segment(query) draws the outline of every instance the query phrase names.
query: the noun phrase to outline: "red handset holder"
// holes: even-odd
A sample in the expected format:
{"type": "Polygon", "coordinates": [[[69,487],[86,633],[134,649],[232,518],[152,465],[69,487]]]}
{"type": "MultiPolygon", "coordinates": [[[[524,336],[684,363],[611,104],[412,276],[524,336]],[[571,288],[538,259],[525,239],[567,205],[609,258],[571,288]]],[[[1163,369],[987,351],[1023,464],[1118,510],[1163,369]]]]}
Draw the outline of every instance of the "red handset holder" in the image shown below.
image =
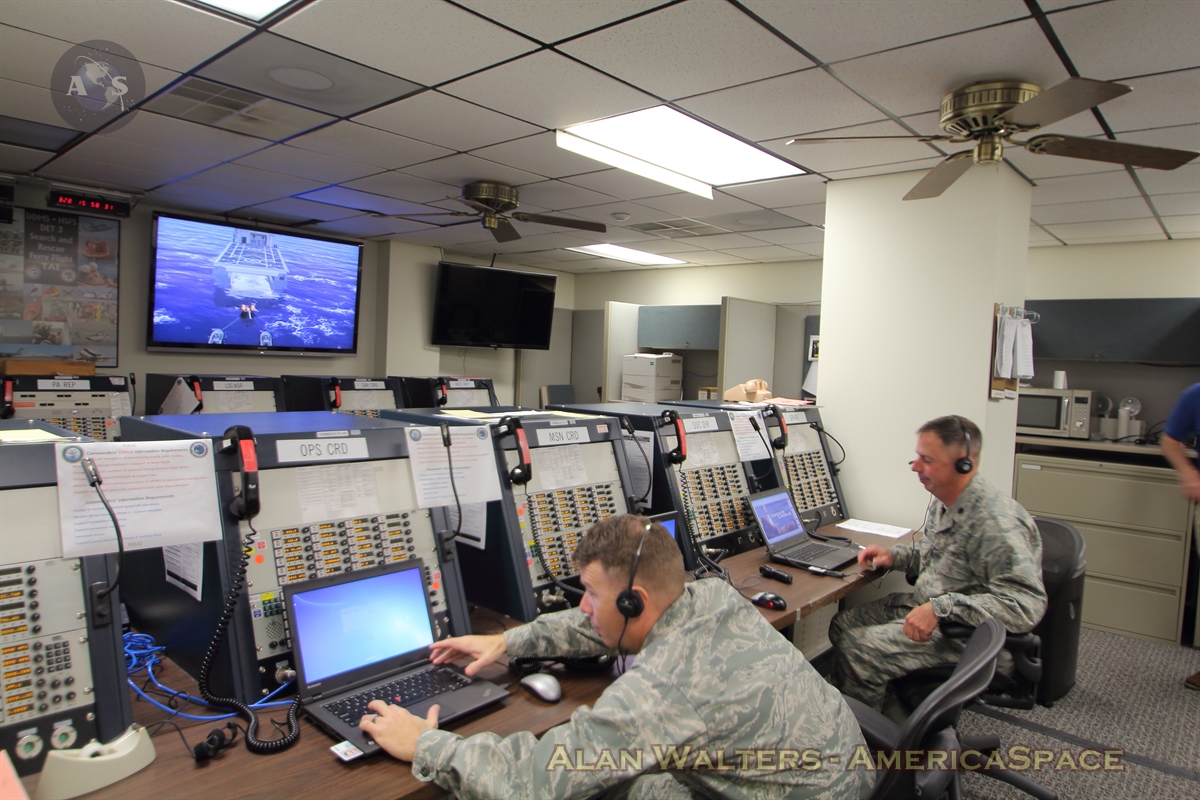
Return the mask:
{"type": "Polygon", "coordinates": [[[4,379],[3,405],[0,409],[0,418],[7,419],[13,417],[15,413],[13,380],[9,379],[4,379]]]}
{"type": "Polygon", "coordinates": [[[342,399],[340,383],[340,379],[331,377],[329,385],[334,389],[333,408],[339,410],[342,404],[342,399]]]}
{"type": "Polygon", "coordinates": [[[192,387],[198,403],[197,407],[190,413],[198,413],[203,410],[203,405],[202,392],[200,378],[194,375],[188,378],[188,382],[192,387]]]}
{"type": "Polygon", "coordinates": [[[448,402],[448,387],[446,381],[443,379],[439,379],[438,384],[441,394],[437,401],[437,407],[445,406],[448,402]]]}
{"type": "Polygon", "coordinates": [[[677,446],[666,454],[667,460],[672,464],[680,464],[687,460],[687,451],[686,432],[683,420],[675,410],[665,410],[662,416],[665,424],[674,424],[678,441],[677,446]]]}
{"type": "Polygon", "coordinates": [[[230,440],[230,444],[222,452],[237,451],[241,477],[241,490],[230,503],[229,510],[238,520],[248,520],[259,514],[260,506],[257,455],[252,431],[248,426],[235,425],[226,430],[224,437],[230,440]]]}
{"type": "Polygon", "coordinates": [[[509,472],[510,481],[514,484],[519,485],[525,484],[532,478],[532,468],[530,452],[527,437],[520,419],[507,416],[501,419],[498,428],[498,435],[503,436],[511,433],[515,436],[517,444],[520,463],[509,472]]]}

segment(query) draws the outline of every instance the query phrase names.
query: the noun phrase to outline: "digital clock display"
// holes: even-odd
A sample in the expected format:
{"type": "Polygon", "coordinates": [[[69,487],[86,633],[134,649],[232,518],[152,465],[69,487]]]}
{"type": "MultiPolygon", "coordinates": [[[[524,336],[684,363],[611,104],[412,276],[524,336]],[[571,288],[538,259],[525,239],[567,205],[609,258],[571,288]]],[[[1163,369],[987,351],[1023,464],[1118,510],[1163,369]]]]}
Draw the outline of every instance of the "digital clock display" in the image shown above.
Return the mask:
{"type": "Polygon", "coordinates": [[[69,192],[51,192],[47,198],[47,204],[54,208],[68,209],[109,215],[119,217],[129,217],[131,206],[129,202],[108,199],[103,197],[69,192]]]}

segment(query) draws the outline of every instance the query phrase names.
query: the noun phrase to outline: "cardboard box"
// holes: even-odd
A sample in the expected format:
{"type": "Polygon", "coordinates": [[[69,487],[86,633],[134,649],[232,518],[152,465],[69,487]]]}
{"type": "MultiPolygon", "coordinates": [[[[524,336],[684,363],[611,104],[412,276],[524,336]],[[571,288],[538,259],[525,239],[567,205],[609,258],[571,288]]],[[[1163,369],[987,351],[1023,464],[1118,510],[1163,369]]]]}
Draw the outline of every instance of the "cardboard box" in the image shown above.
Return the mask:
{"type": "Polygon", "coordinates": [[[682,379],[682,357],[668,354],[664,355],[645,354],[624,355],[623,370],[623,376],[644,376],[649,377],[682,379]]]}
{"type": "Polygon", "coordinates": [[[698,399],[703,400],[714,400],[719,399],[717,387],[701,387],[698,391],[698,399]]]}

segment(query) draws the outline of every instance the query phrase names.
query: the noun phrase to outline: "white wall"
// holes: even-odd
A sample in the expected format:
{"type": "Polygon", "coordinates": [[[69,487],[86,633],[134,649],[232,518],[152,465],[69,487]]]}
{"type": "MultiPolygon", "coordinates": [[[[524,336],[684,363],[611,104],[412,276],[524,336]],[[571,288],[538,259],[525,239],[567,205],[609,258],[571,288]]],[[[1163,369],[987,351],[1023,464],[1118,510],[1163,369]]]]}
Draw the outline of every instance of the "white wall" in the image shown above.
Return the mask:
{"type": "Polygon", "coordinates": [[[593,274],[576,275],[575,309],[602,309],[607,300],[646,305],[682,305],[721,304],[721,297],[728,296],[765,302],[798,303],[820,300],[823,263],[819,260],[806,261],[646,270],[633,270],[593,274]]]}
{"type": "Polygon", "coordinates": [[[1200,239],[1109,244],[1037,247],[1029,249],[1026,297],[1030,299],[1079,299],[1200,297],[1200,239]]]}

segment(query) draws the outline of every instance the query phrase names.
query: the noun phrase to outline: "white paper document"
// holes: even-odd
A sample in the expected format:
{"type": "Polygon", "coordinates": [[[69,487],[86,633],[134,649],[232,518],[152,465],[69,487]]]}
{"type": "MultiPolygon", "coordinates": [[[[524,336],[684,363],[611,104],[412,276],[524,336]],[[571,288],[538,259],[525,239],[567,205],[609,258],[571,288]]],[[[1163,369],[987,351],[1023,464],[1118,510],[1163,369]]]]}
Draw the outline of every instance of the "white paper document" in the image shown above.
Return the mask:
{"type": "Polygon", "coordinates": [[[253,391],[215,391],[205,394],[209,404],[207,411],[221,413],[237,413],[250,412],[254,410],[253,391]]]}
{"type": "Polygon", "coordinates": [[[64,558],[118,552],[117,539],[113,524],[95,489],[88,483],[80,461],[85,455],[92,458],[102,481],[101,486],[120,523],[125,549],[134,550],[221,539],[222,533],[211,442],[205,439],[153,442],[83,443],[55,444],[60,522],[64,558]]]}
{"type": "Polygon", "coordinates": [[[588,482],[588,478],[582,450],[579,445],[562,445],[534,449],[531,454],[533,462],[533,473],[545,490],[552,491],[556,489],[579,486],[588,482]]]}
{"type": "Polygon", "coordinates": [[[373,516],[380,513],[380,505],[374,475],[373,461],[358,463],[334,464],[300,468],[296,470],[297,486],[299,491],[302,522],[311,523],[337,518],[373,516]]]}
{"type": "Polygon", "coordinates": [[[486,543],[486,503],[470,503],[462,505],[462,519],[461,530],[459,527],[457,507],[452,503],[448,508],[449,528],[452,532],[458,530],[457,542],[479,549],[485,549],[486,543]]]}
{"type": "Polygon", "coordinates": [[[447,452],[443,444],[440,428],[420,426],[408,428],[408,446],[415,492],[419,506],[425,508],[455,505],[453,488],[457,489],[459,500],[463,505],[501,499],[501,490],[491,432],[487,426],[450,426],[454,475],[454,485],[452,489],[447,452]]]}
{"type": "Polygon", "coordinates": [[[771,455],[762,435],[755,431],[751,422],[751,417],[758,417],[758,423],[761,429],[765,429],[765,424],[758,412],[735,412],[728,412],[733,431],[740,460],[745,461],[768,459],[771,455]]]}
{"type": "Polygon", "coordinates": [[[1015,377],[1026,379],[1034,377],[1034,366],[1033,347],[1032,324],[1030,320],[1022,318],[1017,321],[1018,325],[1016,338],[1015,377]]]}
{"type": "Polygon", "coordinates": [[[1017,333],[1018,327],[1016,318],[1003,314],[997,316],[996,357],[994,368],[994,378],[1009,379],[1013,377],[1014,361],[1017,343],[1017,333]]]}
{"type": "Polygon", "coordinates": [[[185,415],[190,414],[200,406],[200,401],[196,396],[192,387],[182,378],[177,378],[163,403],[155,413],[167,415],[185,415]]]}
{"type": "Polygon", "coordinates": [[[900,538],[910,533],[911,529],[879,523],[863,521],[855,519],[849,519],[837,524],[838,528],[864,533],[878,535],[893,538],[900,538]]]}
{"type": "Polygon", "coordinates": [[[716,435],[711,433],[700,433],[687,436],[687,458],[681,466],[685,469],[690,469],[715,465],[722,463],[716,435]]]}
{"type": "Polygon", "coordinates": [[[203,545],[197,542],[178,545],[170,545],[163,548],[163,552],[166,582],[179,588],[199,602],[202,598],[203,566],[203,545]]]}

